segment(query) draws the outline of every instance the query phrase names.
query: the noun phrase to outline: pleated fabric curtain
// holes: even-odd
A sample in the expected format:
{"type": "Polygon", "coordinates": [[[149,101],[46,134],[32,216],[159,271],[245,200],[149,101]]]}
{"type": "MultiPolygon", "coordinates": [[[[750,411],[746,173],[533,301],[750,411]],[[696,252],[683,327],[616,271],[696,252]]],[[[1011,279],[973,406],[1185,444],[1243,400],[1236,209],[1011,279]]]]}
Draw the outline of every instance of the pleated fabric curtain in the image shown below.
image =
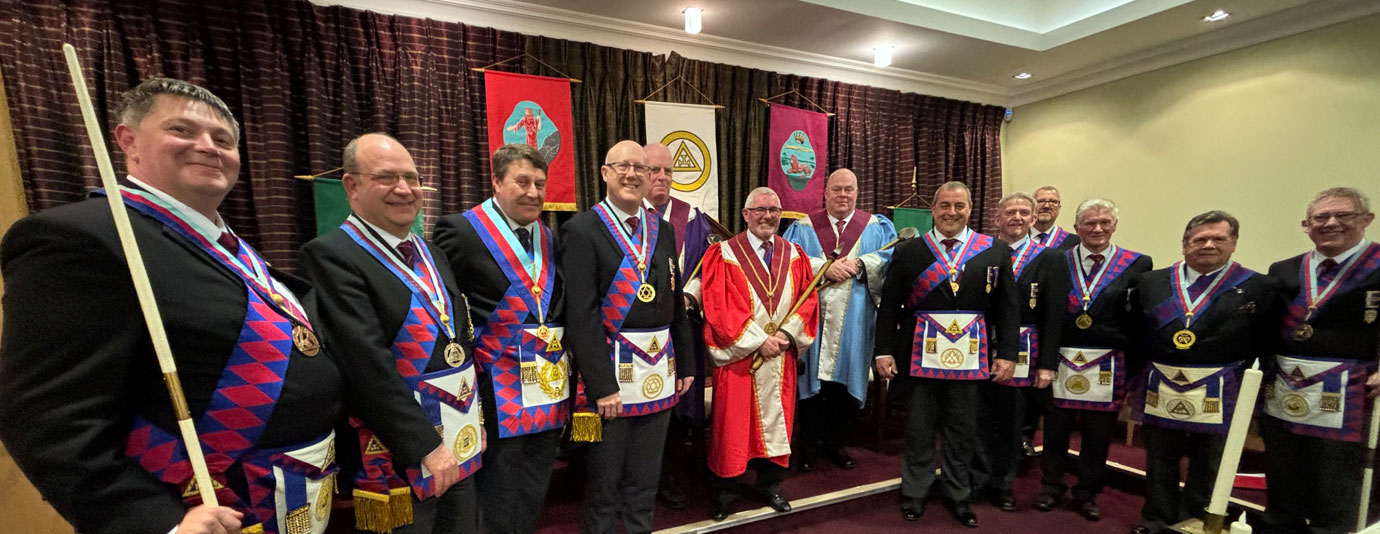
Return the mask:
{"type": "MultiPolygon", "coordinates": [[[[1001,195],[1000,144],[1001,108],[889,90],[650,53],[424,19],[313,5],[304,0],[251,0],[212,3],[189,0],[3,0],[7,16],[0,19],[0,57],[30,211],[79,200],[99,182],[60,52],[61,42],[73,42],[82,58],[96,105],[111,132],[117,120],[112,113],[121,93],[149,76],[171,76],[201,84],[224,99],[244,125],[240,180],[220,210],[231,226],[276,265],[291,267],[294,252],[315,234],[309,183],[291,177],[339,167],[343,146],[356,135],[379,130],[395,135],[411,152],[427,182],[439,190],[426,201],[427,218],[470,208],[491,194],[482,73],[470,70],[527,53],[536,58],[508,62],[496,70],[579,78],[584,82],[572,85],[579,209],[585,209],[605,196],[598,169],[608,148],[620,139],[644,140],[643,108],[633,102],[680,76],[725,109],[716,112],[723,222],[735,231],[743,226],[738,214],[749,189],[766,182],[768,108],[757,100],[795,90],[837,115],[830,122],[829,167],[851,167],[860,177],[860,207],[877,213],[910,195],[910,172],[916,167],[923,197],[946,180],[961,180],[974,189],[974,226],[1001,195]]],[[[652,99],[678,102],[704,102],[692,89],[675,82],[652,99]]],[[[777,102],[803,108],[811,107],[800,96],[790,95],[777,102]]],[[[123,158],[111,139],[106,139],[119,169],[123,158]]]]}

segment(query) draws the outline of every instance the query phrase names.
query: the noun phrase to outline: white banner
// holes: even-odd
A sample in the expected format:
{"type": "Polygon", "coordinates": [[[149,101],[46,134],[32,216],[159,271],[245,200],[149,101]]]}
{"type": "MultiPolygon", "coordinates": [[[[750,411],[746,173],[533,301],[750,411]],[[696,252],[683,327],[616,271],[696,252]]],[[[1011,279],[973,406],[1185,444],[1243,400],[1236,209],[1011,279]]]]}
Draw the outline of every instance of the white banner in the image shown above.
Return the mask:
{"type": "Polygon", "coordinates": [[[715,116],[715,106],[682,104],[659,102],[645,102],[646,132],[648,142],[659,142],[667,146],[671,152],[673,165],[672,196],[688,203],[719,220],[719,187],[715,116]]]}

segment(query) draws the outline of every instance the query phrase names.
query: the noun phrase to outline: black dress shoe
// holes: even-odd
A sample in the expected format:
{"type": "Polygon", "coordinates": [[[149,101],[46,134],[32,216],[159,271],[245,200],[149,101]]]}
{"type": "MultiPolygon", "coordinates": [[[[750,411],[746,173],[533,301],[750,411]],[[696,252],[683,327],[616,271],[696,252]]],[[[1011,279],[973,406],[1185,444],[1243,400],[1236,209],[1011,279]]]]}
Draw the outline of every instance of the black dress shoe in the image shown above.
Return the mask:
{"type": "Polygon", "coordinates": [[[1079,514],[1089,521],[1096,522],[1100,520],[1100,507],[1092,500],[1084,500],[1077,507],[1079,514]]]}
{"type": "Polygon", "coordinates": [[[831,461],[843,469],[853,469],[857,466],[855,460],[842,449],[840,449],[829,455],[831,461]]]}
{"type": "Polygon", "coordinates": [[[716,502],[713,504],[712,519],[717,522],[725,520],[730,513],[730,503],[724,503],[716,502]]]}
{"type": "Polygon", "coordinates": [[[1048,512],[1054,509],[1059,505],[1062,496],[1049,492],[1043,492],[1035,499],[1033,506],[1036,510],[1043,512],[1048,512]]]}
{"type": "Polygon", "coordinates": [[[961,524],[967,527],[974,528],[978,527],[978,518],[967,503],[954,503],[952,509],[955,519],[961,524]]]}
{"type": "Polygon", "coordinates": [[[788,512],[792,510],[790,503],[778,492],[773,491],[766,494],[767,502],[771,508],[778,512],[788,512]]]}
{"type": "Polygon", "coordinates": [[[1041,451],[1035,449],[1032,441],[1028,440],[1022,440],[1022,450],[1025,457],[1037,457],[1041,455],[1041,451]]]}
{"type": "Polygon", "coordinates": [[[681,510],[685,509],[687,504],[686,497],[676,484],[668,477],[663,477],[662,482],[659,486],[656,497],[663,505],[670,509],[677,510],[681,510]]]}
{"type": "Polygon", "coordinates": [[[1013,495],[1009,492],[1002,492],[996,494],[993,498],[993,502],[1001,511],[1015,511],[1016,507],[1013,495]]]}
{"type": "Polygon", "coordinates": [[[909,521],[917,521],[924,515],[926,505],[924,500],[920,499],[906,499],[901,506],[901,513],[904,520],[909,521]]]}

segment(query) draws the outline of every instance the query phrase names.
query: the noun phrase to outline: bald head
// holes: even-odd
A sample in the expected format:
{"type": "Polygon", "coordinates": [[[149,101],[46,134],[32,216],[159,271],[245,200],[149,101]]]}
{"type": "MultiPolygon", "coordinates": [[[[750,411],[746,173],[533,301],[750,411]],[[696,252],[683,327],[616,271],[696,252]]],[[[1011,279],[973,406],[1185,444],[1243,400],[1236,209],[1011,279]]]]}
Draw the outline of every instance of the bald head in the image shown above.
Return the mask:
{"type": "Polygon", "coordinates": [[[825,205],[829,214],[838,219],[844,219],[856,209],[857,198],[858,194],[857,178],[854,172],[845,168],[841,168],[830,174],[826,182],[825,195],[825,205]]]}
{"type": "Polygon", "coordinates": [[[646,153],[641,144],[630,140],[617,142],[608,152],[601,170],[601,174],[606,186],[609,201],[616,207],[626,213],[636,213],[650,188],[646,153]]]}
{"type": "Polygon", "coordinates": [[[398,237],[406,237],[420,210],[422,199],[418,170],[409,152],[394,138],[382,133],[372,133],[360,136],[349,143],[344,152],[342,184],[346,190],[351,210],[360,217],[398,237]]]}
{"type": "Polygon", "coordinates": [[[672,156],[668,147],[660,143],[653,142],[644,146],[648,166],[651,167],[649,175],[651,186],[646,199],[654,206],[658,207],[663,206],[668,202],[670,196],[672,179],[672,156]]]}

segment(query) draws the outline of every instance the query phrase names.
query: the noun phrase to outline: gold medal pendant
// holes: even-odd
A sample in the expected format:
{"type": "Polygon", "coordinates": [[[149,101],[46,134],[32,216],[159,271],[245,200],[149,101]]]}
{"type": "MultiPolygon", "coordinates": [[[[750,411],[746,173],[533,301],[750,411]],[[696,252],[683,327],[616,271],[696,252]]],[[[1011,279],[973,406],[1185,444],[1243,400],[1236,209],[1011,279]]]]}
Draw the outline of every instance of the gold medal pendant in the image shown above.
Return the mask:
{"type": "Polygon", "coordinates": [[[769,322],[764,328],[764,332],[769,336],[774,334],[778,329],[778,325],[773,322],[769,322]]]}
{"type": "Polygon", "coordinates": [[[1093,322],[1091,316],[1085,312],[1077,317],[1075,321],[1076,326],[1081,329],[1087,329],[1091,327],[1093,322]]]}
{"type": "Polygon", "coordinates": [[[960,287],[958,282],[952,281],[950,283],[951,290],[956,294],[958,292],[959,288],[960,287]]]}
{"type": "Polygon", "coordinates": [[[537,328],[536,334],[538,338],[546,342],[550,342],[551,331],[546,325],[542,325],[537,328]]]}
{"type": "Polygon", "coordinates": [[[1313,336],[1314,330],[1310,324],[1306,323],[1302,323],[1294,330],[1293,336],[1296,341],[1305,341],[1309,339],[1313,336]]]}
{"type": "Polygon", "coordinates": [[[465,359],[465,352],[463,348],[459,343],[451,342],[444,348],[444,356],[446,363],[452,367],[457,367],[464,363],[465,359]]]}
{"type": "Polygon", "coordinates": [[[298,324],[293,326],[292,335],[293,343],[299,352],[308,357],[313,357],[319,354],[320,350],[319,342],[314,333],[304,325],[298,324]]]}
{"type": "Polygon", "coordinates": [[[1180,350],[1187,350],[1192,347],[1196,340],[1196,335],[1191,331],[1186,328],[1179,331],[1174,334],[1172,340],[1176,348],[1180,350]]]}
{"type": "Polygon", "coordinates": [[[644,282],[638,289],[637,293],[637,297],[641,302],[648,303],[652,302],[656,296],[656,292],[653,286],[644,282]]]}
{"type": "Polygon", "coordinates": [[[1028,304],[1030,309],[1035,309],[1037,305],[1037,299],[1033,298],[1030,298],[1028,304]]]}
{"type": "Polygon", "coordinates": [[[1374,323],[1377,319],[1377,310],[1373,309],[1369,309],[1364,312],[1363,320],[1367,324],[1374,323]]]}

